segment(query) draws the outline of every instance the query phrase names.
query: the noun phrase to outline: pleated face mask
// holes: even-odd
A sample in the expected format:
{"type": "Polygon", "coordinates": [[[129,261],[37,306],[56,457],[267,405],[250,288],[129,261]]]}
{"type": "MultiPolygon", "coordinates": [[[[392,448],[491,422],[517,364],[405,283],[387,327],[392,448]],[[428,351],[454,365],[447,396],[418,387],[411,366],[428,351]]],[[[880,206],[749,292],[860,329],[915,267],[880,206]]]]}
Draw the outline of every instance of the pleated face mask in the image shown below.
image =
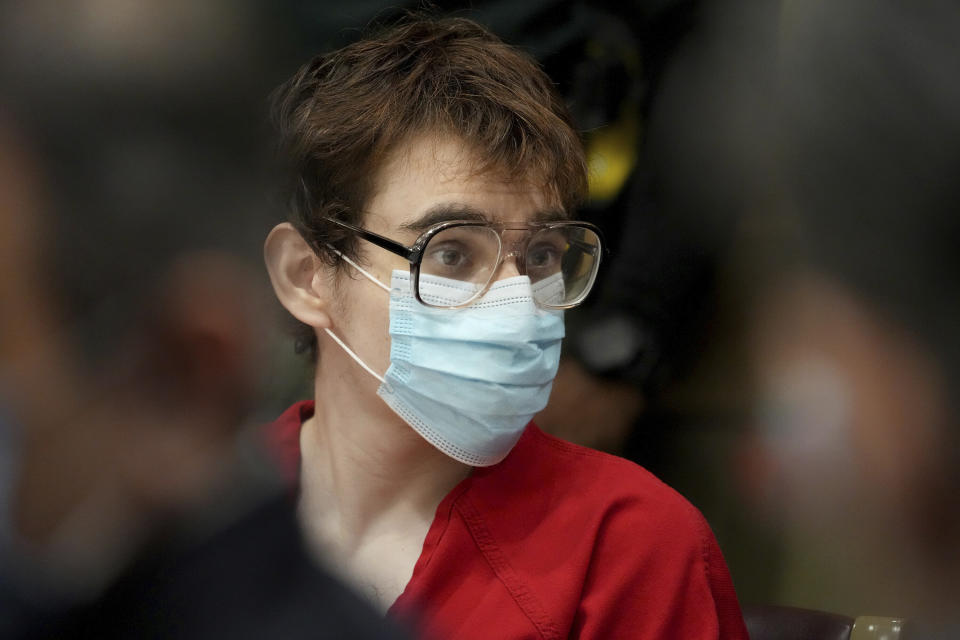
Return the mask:
{"type": "MultiPolygon", "coordinates": [[[[534,288],[542,300],[545,288],[563,288],[562,279],[550,277],[532,285],[528,276],[518,276],[495,282],[480,299],[466,307],[454,309],[428,307],[415,300],[408,271],[393,270],[390,292],[390,366],[383,377],[376,373],[328,329],[332,338],[368,372],[382,382],[377,392],[390,408],[426,440],[450,457],[472,466],[489,466],[500,462],[516,444],[533,415],[545,407],[558,367],[564,330],[563,311],[538,308],[534,298],[534,288]]],[[[475,285],[445,278],[420,274],[420,296],[436,305],[457,299],[456,290],[475,285]]],[[[386,286],[357,265],[353,265],[366,277],[386,290],[386,286]]]]}

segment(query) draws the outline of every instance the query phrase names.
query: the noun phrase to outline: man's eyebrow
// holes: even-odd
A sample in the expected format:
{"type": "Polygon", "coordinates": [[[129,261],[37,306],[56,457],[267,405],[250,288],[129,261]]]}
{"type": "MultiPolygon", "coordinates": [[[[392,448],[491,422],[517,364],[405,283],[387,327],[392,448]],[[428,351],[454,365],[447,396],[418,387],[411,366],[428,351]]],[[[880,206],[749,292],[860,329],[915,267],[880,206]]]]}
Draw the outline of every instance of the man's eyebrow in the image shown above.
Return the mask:
{"type": "MultiPolygon", "coordinates": [[[[492,216],[477,208],[470,205],[458,203],[444,203],[433,206],[416,219],[401,224],[400,229],[421,233],[432,226],[443,222],[464,220],[482,222],[493,222],[492,216]]],[[[550,222],[568,220],[569,216],[560,209],[550,209],[537,212],[527,218],[532,222],[550,222]]],[[[506,223],[516,221],[507,219],[506,223]]]]}
{"type": "Polygon", "coordinates": [[[459,220],[463,220],[485,222],[490,221],[490,217],[480,210],[469,205],[456,203],[441,203],[430,208],[417,218],[406,222],[400,225],[400,229],[421,233],[432,226],[444,222],[459,220]]]}
{"type": "Polygon", "coordinates": [[[547,209],[535,213],[528,219],[532,222],[557,222],[569,220],[571,219],[569,215],[561,209],[547,209]]]}

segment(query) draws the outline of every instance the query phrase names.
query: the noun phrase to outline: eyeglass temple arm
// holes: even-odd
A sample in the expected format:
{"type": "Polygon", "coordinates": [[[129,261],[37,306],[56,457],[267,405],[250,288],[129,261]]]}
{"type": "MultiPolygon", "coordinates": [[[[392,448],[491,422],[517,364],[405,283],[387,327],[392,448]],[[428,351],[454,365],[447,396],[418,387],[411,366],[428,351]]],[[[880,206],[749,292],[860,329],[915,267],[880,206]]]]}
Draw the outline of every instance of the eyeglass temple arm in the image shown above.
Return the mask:
{"type": "Polygon", "coordinates": [[[591,223],[581,222],[573,222],[574,226],[590,229],[597,237],[600,244],[596,245],[571,238],[567,240],[571,245],[576,247],[585,253],[595,257],[605,255],[609,253],[609,249],[606,244],[603,234],[597,226],[591,223]]]}
{"type": "Polygon", "coordinates": [[[595,257],[603,252],[604,247],[573,239],[568,240],[570,245],[575,247],[584,253],[595,257]]]}
{"type": "Polygon", "coordinates": [[[330,221],[345,229],[352,231],[364,239],[382,248],[406,259],[412,263],[414,259],[415,251],[399,243],[380,235],[333,218],[325,218],[330,221]]]}

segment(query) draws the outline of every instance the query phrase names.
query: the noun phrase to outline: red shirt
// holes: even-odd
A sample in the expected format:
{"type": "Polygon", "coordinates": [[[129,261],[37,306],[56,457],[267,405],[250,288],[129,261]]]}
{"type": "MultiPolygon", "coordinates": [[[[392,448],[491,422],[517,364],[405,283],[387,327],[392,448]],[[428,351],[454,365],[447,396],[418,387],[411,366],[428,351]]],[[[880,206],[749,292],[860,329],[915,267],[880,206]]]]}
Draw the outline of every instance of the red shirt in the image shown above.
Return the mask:
{"type": "MultiPolygon", "coordinates": [[[[531,423],[507,459],[492,467],[478,468],[446,496],[438,507],[410,581],[388,613],[394,617],[421,619],[430,637],[476,639],[654,639],[686,640],[726,638],[748,640],[728,570],[711,530],[700,513],[681,496],[634,463],[548,436],[531,423]]],[[[299,469],[299,433],[302,422],[313,414],[313,402],[300,402],[288,409],[268,430],[274,448],[294,480],[299,469]]]]}

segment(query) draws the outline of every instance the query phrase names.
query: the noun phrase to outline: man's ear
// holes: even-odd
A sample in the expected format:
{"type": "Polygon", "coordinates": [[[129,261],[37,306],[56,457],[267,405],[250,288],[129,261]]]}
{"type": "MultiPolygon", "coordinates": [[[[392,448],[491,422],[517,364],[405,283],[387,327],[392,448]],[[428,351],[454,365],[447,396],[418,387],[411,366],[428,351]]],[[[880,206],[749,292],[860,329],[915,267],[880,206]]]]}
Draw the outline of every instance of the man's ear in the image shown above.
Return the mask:
{"type": "Polygon", "coordinates": [[[264,257],[271,282],[276,295],[282,305],[298,320],[317,329],[330,328],[331,320],[328,311],[330,299],[330,290],[322,276],[320,262],[313,250],[294,227],[289,223],[282,223],[273,228],[265,241],[264,250],[264,257]]]}

